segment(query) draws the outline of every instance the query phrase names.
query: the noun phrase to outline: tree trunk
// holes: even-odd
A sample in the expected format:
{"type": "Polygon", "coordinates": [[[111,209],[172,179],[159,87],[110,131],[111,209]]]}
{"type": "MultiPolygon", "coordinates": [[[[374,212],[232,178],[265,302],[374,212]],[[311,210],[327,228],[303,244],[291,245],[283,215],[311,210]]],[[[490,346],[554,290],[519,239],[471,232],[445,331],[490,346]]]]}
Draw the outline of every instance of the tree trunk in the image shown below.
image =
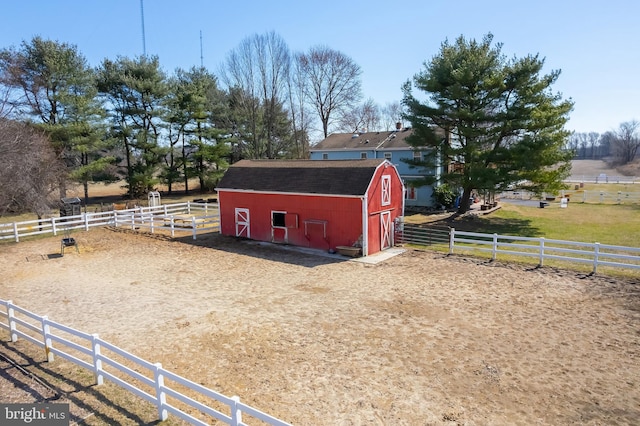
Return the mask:
{"type": "Polygon", "coordinates": [[[459,204],[458,210],[458,214],[462,214],[467,212],[469,210],[470,204],[470,198],[472,191],[473,188],[468,187],[470,188],[464,188],[463,194],[459,204]]]}

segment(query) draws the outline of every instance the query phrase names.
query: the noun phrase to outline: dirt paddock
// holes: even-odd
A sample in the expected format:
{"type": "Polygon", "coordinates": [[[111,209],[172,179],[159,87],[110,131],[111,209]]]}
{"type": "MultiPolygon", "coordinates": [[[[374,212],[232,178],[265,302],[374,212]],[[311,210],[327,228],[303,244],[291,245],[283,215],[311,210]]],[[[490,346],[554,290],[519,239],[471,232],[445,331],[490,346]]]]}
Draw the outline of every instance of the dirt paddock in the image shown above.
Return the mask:
{"type": "Polygon", "coordinates": [[[296,425],[480,425],[639,424],[640,415],[640,285],[637,280],[622,281],[545,268],[537,269],[411,250],[375,265],[333,259],[214,235],[170,239],[107,229],[75,233],[81,253],[69,252],[64,257],[48,256],[59,251],[59,237],[0,245],[0,297],[64,324],[99,336],[133,353],[224,394],[241,396],[242,401],[296,425]]]}

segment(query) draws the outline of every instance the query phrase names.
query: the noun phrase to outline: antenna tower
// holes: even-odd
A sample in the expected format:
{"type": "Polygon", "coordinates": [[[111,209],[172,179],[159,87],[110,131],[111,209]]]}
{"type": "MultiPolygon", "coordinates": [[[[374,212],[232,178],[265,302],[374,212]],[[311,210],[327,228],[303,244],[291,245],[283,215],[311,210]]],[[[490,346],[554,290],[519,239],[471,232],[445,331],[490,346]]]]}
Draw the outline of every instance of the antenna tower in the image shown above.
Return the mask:
{"type": "Polygon", "coordinates": [[[143,55],[146,56],[146,49],[145,32],[144,17],[144,13],[143,0],[140,0],[141,20],[142,37],[143,51],[143,55]]]}
{"type": "Polygon", "coordinates": [[[202,32],[200,29],[200,53],[201,67],[204,68],[203,61],[203,51],[202,36],[202,32]]]}

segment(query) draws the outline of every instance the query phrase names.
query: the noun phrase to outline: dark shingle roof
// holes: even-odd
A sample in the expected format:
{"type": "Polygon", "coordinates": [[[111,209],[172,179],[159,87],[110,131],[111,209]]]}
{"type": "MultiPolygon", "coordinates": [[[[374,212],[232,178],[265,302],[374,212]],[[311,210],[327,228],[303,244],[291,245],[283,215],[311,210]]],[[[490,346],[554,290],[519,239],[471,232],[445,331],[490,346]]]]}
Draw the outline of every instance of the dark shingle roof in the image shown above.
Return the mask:
{"type": "Polygon", "coordinates": [[[243,160],[236,163],[228,169],[218,185],[218,190],[226,189],[271,192],[302,193],[337,195],[364,195],[378,166],[383,163],[385,159],[365,159],[357,160],[243,160]]]}
{"type": "Polygon", "coordinates": [[[410,148],[405,139],[414,132],[410,127],[396,131],[369,132],[363,133],[338,133],[332,134],[311,148],[312,151],[342,149],[364,149],[368,150],[373,149],[410,148]]]}

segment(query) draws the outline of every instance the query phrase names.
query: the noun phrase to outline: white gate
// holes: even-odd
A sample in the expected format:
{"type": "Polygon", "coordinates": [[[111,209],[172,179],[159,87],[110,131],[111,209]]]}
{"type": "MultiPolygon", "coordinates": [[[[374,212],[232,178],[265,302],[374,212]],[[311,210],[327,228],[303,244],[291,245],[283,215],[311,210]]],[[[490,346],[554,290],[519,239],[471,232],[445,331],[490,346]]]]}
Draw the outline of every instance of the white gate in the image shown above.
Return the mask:
{"type": "Polygon", "coordinates": [[[235,233],[236,237],[250,238],[250,216],[249,209],[243,208],[235,208],[235,233]]]}

